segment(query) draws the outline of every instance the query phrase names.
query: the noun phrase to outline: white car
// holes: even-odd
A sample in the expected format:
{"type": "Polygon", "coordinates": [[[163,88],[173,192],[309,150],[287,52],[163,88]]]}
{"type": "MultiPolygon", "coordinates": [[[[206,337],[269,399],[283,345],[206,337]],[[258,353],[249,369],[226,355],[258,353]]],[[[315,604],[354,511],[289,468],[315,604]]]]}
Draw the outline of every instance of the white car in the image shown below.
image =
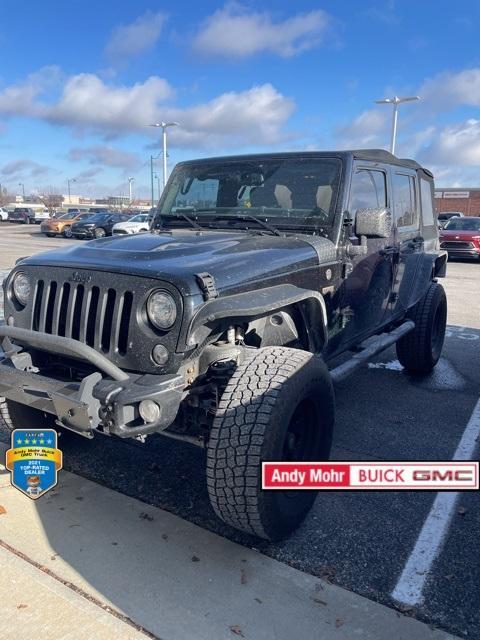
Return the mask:
{"type": "Polygon", "coordinates": [[[150,227],[150,218],[149,214],[137,214],[125,222],[121,222],[117,223],[113,226],[112,233],[114,235],[119,235],[134,234],[148,231],[150,227]]]}
{"type": "Polygon", "coordinates": [[[7,210],[1,207],[0,208],[0,221],[4,221],[8,220],[8,214],[7,210]]]}

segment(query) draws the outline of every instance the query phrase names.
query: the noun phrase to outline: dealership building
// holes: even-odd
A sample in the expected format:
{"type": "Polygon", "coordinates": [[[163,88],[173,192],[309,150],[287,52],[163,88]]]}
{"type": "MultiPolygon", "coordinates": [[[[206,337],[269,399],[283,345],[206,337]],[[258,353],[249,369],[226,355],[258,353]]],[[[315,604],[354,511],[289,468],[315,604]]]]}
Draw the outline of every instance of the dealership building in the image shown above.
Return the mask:
{"type": "Polygon", "coordinates": [[[435,199],[436,209],[438,213],[449,211],[458,211],[470,216],[480,216],[480,188],[446,188],[435,190],[435,199]]]}

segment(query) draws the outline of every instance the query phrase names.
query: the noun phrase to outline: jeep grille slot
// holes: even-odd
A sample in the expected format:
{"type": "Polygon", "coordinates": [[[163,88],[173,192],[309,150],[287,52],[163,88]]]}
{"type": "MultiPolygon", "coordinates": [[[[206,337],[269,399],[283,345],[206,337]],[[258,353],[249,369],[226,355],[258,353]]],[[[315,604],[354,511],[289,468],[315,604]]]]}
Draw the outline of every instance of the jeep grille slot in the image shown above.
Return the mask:
{"type": "Polygon", "coordinates": [[[133,301],[133,294],[127,290],[123,297],[123,303],[118,331],[118,335],[117,344],[120,355],[125,355],[128,347],[128,338],[130,319],[133,301]]]}
{"type": "Polygon", "coordinates": [[[95,285],[91,286],[81,283],[76,283],[38,280],[35,290],[32,311],[32,326],[33,330],[75,339],[105,353],[117,352],[121,356],[126,356],[128,348],[129,332],[133,306],[134,293],[130,291],[118,292],[112,288],[105,289],[95,285]]]}
{"type": "Polygon", "coordinates": [[[101,347],[104,352],[109,352],[110,348],[110,342],[115,306],[116,293],[114,289],[109,289],[107,294],[107,298],[104,318],[102,335],[101,340],[101,347]]]}
{"type": "Polygon", "coordinates": [[[33,308],[32,326],[33,330],[37,331],[39,330],[40,320],[41,306],[43,294],[44,284],[43,280],[39,280],[37,283],[33,308]]]}

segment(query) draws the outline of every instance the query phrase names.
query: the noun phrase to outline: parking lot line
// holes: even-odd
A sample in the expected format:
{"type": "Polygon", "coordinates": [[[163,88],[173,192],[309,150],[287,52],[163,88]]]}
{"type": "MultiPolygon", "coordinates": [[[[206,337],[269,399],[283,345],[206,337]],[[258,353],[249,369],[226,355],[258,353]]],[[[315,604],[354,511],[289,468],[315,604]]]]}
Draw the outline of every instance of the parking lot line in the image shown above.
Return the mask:
{"type": "MultiPolygon", "coordinates": [[[[419,536],[400,577],[391,595],[394,600],[400,603],[416,607],[422,603],[424,588],[434,562],[441,550],[451,522],[460,493],[456,492],[447,492],[438,494],[420,532],[419,536]]],[[[468,460],[472,458],[480,438],[480,398],[475,407],[452,460],[468,460]]]]}

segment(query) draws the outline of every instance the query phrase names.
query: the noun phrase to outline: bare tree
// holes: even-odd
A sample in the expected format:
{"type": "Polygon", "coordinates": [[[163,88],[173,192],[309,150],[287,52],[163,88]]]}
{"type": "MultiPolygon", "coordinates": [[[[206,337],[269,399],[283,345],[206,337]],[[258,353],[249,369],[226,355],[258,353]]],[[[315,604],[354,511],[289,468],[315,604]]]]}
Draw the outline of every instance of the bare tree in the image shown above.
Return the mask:
{"type": "Polygon", "coordinates": [[[51,210],[58,207],[62,206],[63,202],[63,197],[59,188],[51,185],[50,186],[44,187],[41,191],[40,197],[45,206],[51,210]]]}
{"type": "Polygon", "coordinates": [[[9,194],[7,188],[1,185],[0,186],[0,206],[4,206],[16,198],[15,197],[9,194]]]}

